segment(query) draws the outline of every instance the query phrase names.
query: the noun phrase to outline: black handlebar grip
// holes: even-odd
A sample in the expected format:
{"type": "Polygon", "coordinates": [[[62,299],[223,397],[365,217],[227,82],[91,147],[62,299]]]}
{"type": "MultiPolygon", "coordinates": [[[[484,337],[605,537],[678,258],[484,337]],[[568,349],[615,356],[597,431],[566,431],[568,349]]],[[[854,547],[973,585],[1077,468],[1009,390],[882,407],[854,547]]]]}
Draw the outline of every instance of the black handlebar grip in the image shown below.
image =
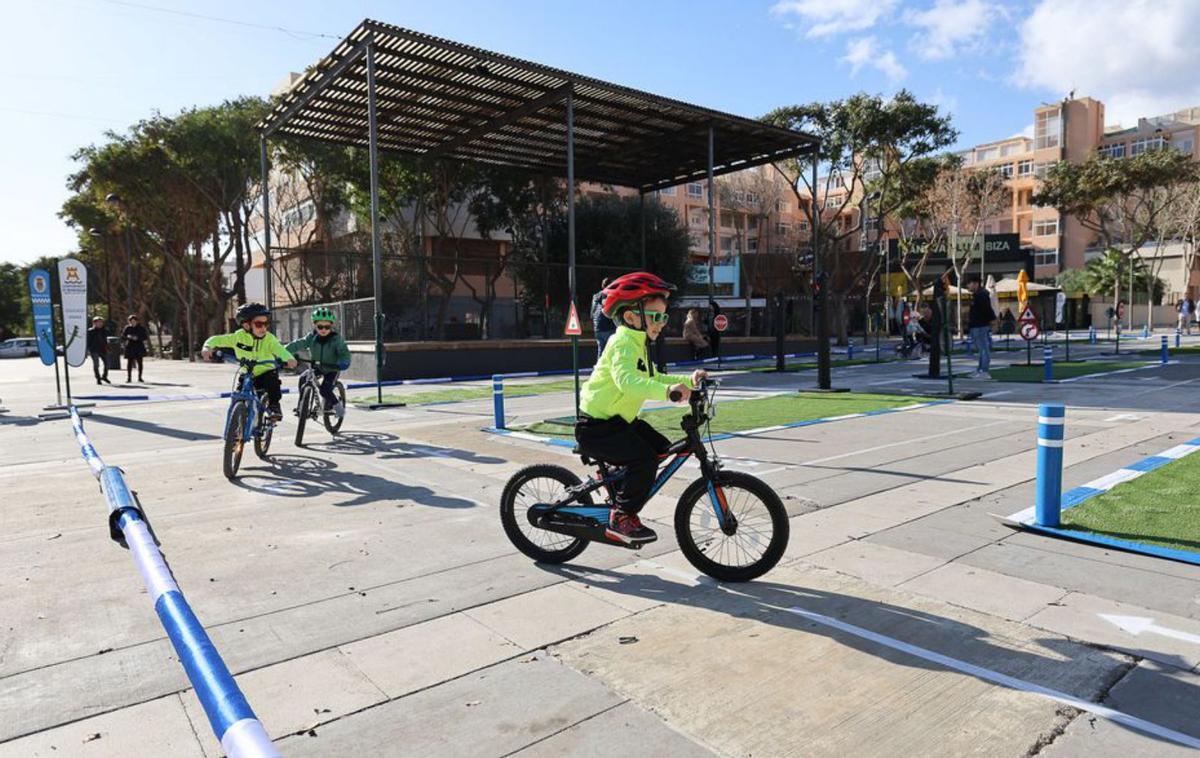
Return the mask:
{"type": "Polygon", "coordinates": [[[669,394],[669,399],[673,402],[679,402],[682,398],[682,393],[677,390],[672,390],[669,394]]]}

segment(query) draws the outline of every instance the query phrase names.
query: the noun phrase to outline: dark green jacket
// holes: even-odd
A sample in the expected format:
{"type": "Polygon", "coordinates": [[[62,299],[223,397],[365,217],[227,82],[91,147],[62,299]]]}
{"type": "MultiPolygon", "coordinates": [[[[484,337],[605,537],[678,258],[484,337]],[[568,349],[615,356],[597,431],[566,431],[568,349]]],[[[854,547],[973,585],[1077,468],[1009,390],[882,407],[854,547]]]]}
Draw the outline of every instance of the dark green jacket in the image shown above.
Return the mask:
{"type": "Polygon", "coordinates": [[[314,330],[302,338],[286,344],[286,349],[293,354],[301,353],[299,357],[310,359],[317,363],[322,372],[333,372],[343,370],[350,365],[351,357],[346,341],[336,330],[332,332],[323,340],[319,339],[317,332],[314,330]]]}

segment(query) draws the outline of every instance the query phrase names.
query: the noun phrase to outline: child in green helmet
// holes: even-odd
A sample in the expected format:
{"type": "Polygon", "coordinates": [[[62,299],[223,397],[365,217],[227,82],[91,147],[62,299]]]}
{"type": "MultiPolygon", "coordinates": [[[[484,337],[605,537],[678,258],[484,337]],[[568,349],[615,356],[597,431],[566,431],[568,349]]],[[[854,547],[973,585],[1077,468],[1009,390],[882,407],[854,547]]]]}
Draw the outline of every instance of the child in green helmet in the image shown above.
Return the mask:
{"type": "Polygon", "coordinates": [[[302,350],[314,364],[314,368],[322,377],[319,387],[325,411],[335,413],[340,419],[344,414],[344,407],[333,391],[339,373],[349,368],[351,361],[350,352],[345,340],[335,329],[336,315],[330,307],[318,306],[312,312],[313,331],[301,338],[289,343],[286,347],[289,352],[295,353],[302,350]]]}

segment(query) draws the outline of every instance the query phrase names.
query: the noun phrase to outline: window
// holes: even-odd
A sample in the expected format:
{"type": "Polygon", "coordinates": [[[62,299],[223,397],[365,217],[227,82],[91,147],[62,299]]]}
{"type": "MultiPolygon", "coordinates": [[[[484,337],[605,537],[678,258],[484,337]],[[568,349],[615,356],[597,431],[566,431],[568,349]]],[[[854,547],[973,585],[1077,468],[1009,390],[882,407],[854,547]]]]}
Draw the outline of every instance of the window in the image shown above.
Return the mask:
{"type": "Polygon", "coordinates": [[[1099,155],[1110,158],[1123,158],[1125,155],[1125,143],[1114,143],[1116,144],[1104,145],[1098,148],[1099,155]]]}
{"type": "Polygon", "coordinates": [[[803,220],[798,223],[798,227],[799,231],[806,232],[809,230],[809,223],[807,220],[803,220]]]}
{"type": "Polygon", "coordinates": [[[831,208],[841,208],[844,204],[846,199],[845,196],[837,195],[826,198],[826,207],[831,208]]]}
{"type": "Polygon", "coordinates": [[[792,223],[785,221],[779,221],[776,223],[775,232],[779,235],[787,235],[791,233],[792,229],[792,223]]]}
{"type": "Polygon", "coordinates": [[[1006,180],[1012,178],[1014,173],[1014,166],[1010,163],[999,166],[999,174],[1001,178],[1006,180]]]}
{"type": "Polygon", "coordinates": [[[702,211],[692,211],[689,215],[689,224],[692,226],[706,226],[706,213],[702,211]]]}
{"type": "Polygon", "coordinates": [[[1035,149],[1052,148],[1059,147],[1061,143],[1061,129],[1062,123],[1059,109],[1038,112],[1035,117],[1035,149]]]}
{"type": "Polygon", "coordinates": [[[995,147],[990,147],[988,148],[977,148],[975,152],[976,161],[980,162],[993,160],[1000,157],[999,149],[995,147]]]}
{"type": "Polygon", "coordinates": [[[791,210],[791,206],[789,202],[785,200],[778,200],[776,203],[776,211],[780,213],[788,212],[791,210]]]}
{"type": "Polygon", "coordinates": [[[1020,160],[1017,165],[1017,175],[1021,177],[1032,175],[1034,170],[1034,162],[1031,160],[1020,160]]]}
{"type": "Polygon", "coordinates": [[[657,194],[661,196],[675,196],[676,192],[675,187],[667,187],[657,191],[657,194]]]}
{"type": "Polygon", "coordinates": [[[1040,219],[1034,221],[1032,227],[1032,232],[1033,236],[1052,236],[1058,234],[1058,219],[1040,219]]]}
{"type": "Polygon", "coordinates": [[[759,242],[757,237],[753,237],[746,240],[746,246],[747,252],[752,253],[756,253],[758,250],[758,242],[759,242]]]}
{"type": "Polygon", "coordinates": [[[745,194],[745,201],[749,204],[758,204],[762,201],[758,193],[751,191],[747,191],[745,194]]]}
{"type": "Polygon", "coordinates": [[[282,228],[285,230],[297,229],[302,227],[315,218],[316,213],[314,204],[312,200],[308,200],[292,208],[284,213],[282,217],[282,228]]]}
{"type": "Polygon", "coordinates": [[[1146,138],[1135,140],[1130,143],[1130,156],[1135,156],[1151,150],[1164,148],[1165,141],[1162,136],[1157,136],[1152,138],[1146,138]]]}
{"type": "Polygon", "coordinates": [[[1035,249],[1034,254],[1034,261],[1036,266],[1041,266],[1058,265],[1058,249],[1053,249],[1047,250],[1035,249]]]}
{"type": "Polygon", "coordinates": [[[1038,162],[1034,164],[1034,176],[1039,179],[1044,179],[1049,169],[1059,161],[1045,161],[1043,162],[1038,162]]]}
{"type": "Polygon", "coordinates": [[[691,182],[687,184],[687,195],[690,197],[698,198],[703,196],[703,185],[699,182],[691,182]]]}
{"type": "Polygon", "coordinates": [[[731,253],[733,249],[733,237],[729,236],[722,236],[720,240],[720,245],[722,252],[731,253]]]}
{"type": "Polygon", "coordinates": [[[722,212],[720,215],[720,226],[723,228],[734,228],[733,214],[726,212],[722,212]]]}
{"type": "Polygon", "coordinates": [[[878,216],[870,216],[863,221],[863,230],[873,232],[878,230],[880,220],[878,216]]]}
{"type": "Polygon", "coordinates": [[[1176,150],[1182,153],[1190,155],[1194,152],[1194,138],[1191,134],[1174,138],[1171,143],[1176,150]]]}

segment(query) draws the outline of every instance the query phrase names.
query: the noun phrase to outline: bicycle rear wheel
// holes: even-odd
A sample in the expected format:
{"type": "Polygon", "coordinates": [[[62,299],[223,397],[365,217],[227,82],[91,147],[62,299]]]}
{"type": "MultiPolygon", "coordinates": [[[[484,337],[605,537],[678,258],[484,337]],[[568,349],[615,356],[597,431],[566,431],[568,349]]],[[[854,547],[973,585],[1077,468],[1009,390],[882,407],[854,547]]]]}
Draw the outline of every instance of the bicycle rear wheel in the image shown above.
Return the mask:
{"type": "Polygon", "coordinates": [[[311,409],[313,398],[313,389],[311,385],[306,382],[300,391],[297,407],[297,426],[295,436],[295,445],[302,448],[302,441],[307,421],[311,413],[311,409]]]}
{"type": "Polygon", "coordinates": [[[789,537],[789,522],[785,508],[778,496],[765,482],[742,472],[723,471],[718,474],[711,493],[708,480],[701,478],[692,483],[681,496],[675,511],[675,527],[678,544],[685,556],[697,569],[719,580],[733,582],[749,581],[764,574],[776,565],[785,552],[789,537]],[[730,535],[722,529],[711,500],[714,496],[723,499],[736,520],[736,527],[730,535]]]}
{"type": "MultiPolygon", "coordinates": [[[[545,563],[563,563],[579,555],[587,546],[586,540],[538,528],[529,522],[527,511],[533,505],[556,502],[566,496],[566,490],[582,483],[574,473],[560,466],[542,464],[525,467],[511,477],[503,491],[500,504],[500,512],[503,528],[510,541],[524,554],[537,561],[545,563]]],[[[585,506],[594,505],[589,492],[580,498],[578,504],[585,506]]]]}
{"type": "Polygon", "coordinates": [[[235,478],[240,464],[244,447],[244,429],[248,411],[245,401],[238,401],[233,406],[230,412],[225,435],[223,457],[223,469],[225,477],[231,481],[235,478]]]}
{"type": "MultiPolygon", "coordinates": [[[[337,434],[341,427],[344,421],[344,417],[340,417],[336,414],[326,410],[323,414],[324,425],[331,434],[337,434]]],[[[344,385],[340,381],[335,382],[334,391],[344,412],[346,401],[346,397],[344,385]]]]}

